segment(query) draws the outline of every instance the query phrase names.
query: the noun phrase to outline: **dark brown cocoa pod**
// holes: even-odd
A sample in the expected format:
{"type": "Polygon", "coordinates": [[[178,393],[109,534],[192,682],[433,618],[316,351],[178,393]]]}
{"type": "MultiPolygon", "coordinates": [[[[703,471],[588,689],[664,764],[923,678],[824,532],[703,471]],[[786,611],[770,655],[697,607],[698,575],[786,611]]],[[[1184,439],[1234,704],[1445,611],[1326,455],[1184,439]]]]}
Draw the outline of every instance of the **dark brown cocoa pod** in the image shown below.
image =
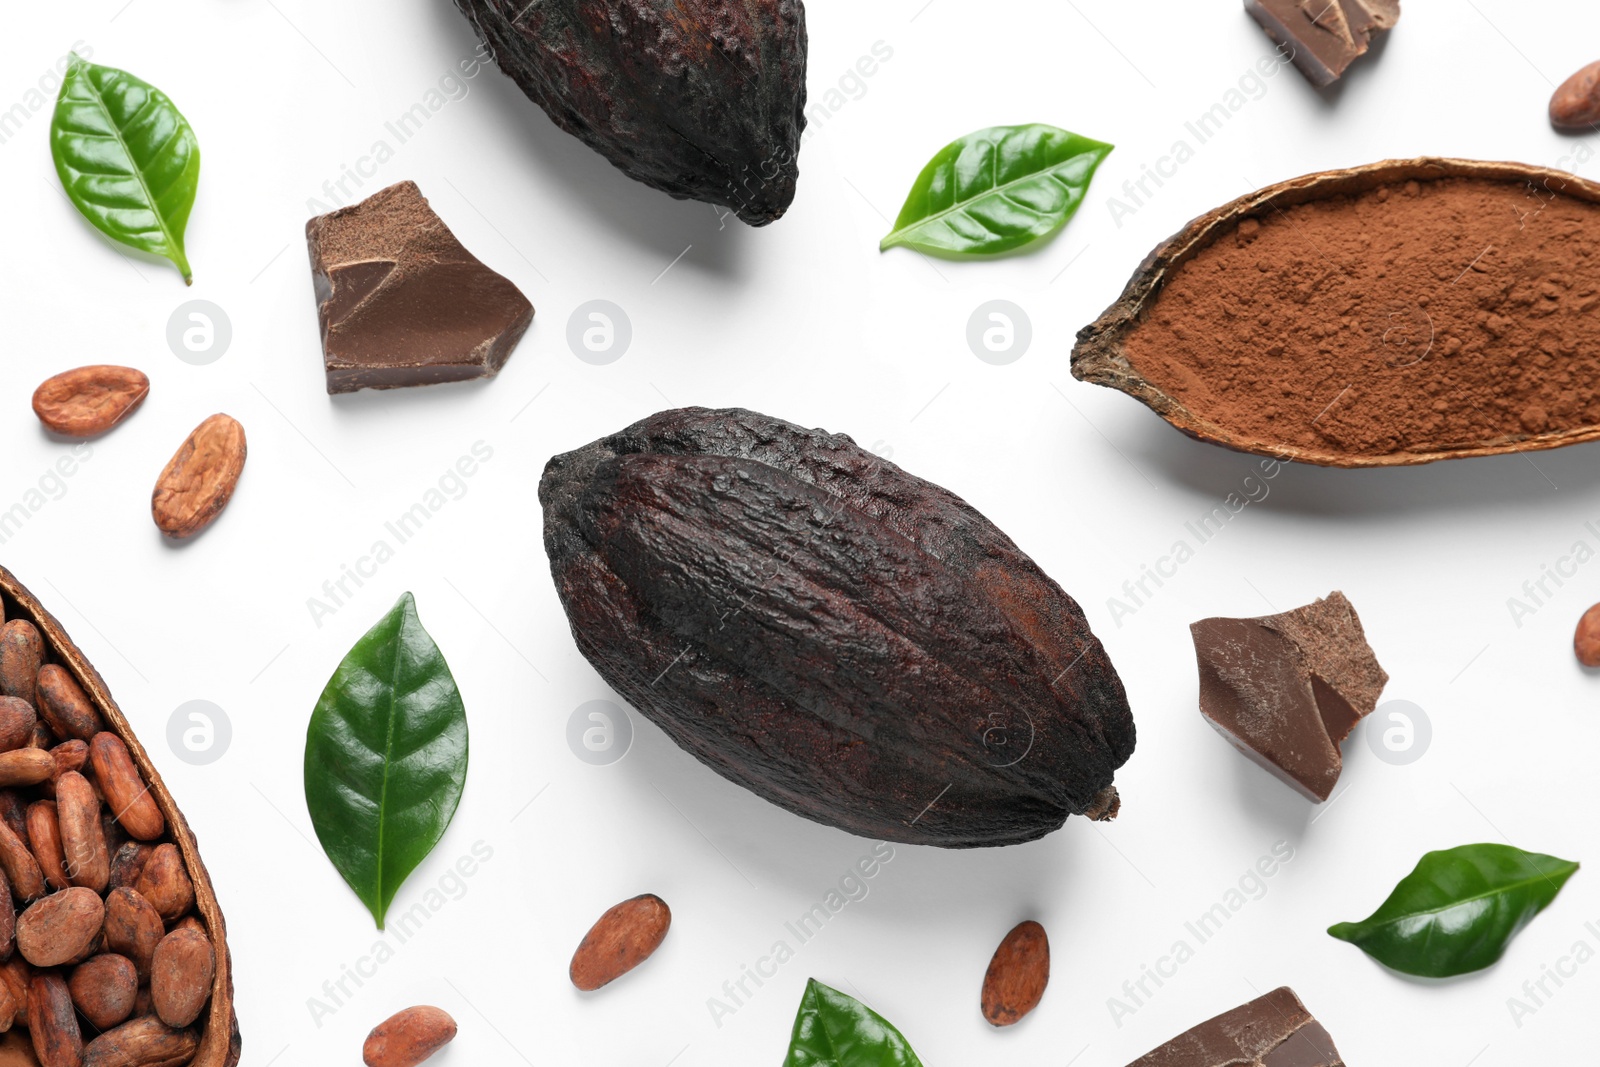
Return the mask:
{"type": "Polygon", "coordinates": [[[952,847],[1003,845],[1039,838],[1075,814],[1104,819],[1116,812],[1113,772],[1132,754],[1136,735],[1122,684],[1079,607],[999,530],[963,500],[838,436],[742,410],[685,409],[662,413],[549,463],[540,484],[547,554],[578,646],[607,682],[693,754],[721,774],[797,814],[868,837],[952,847]]]}
{"type": "Polygon", "coordinates": [[[597,6],[575,0],[456,0],[497,63],[559,127],[583,140],[629,176],[674,196],[728,206],[741,220],[759,227],[782,216],[793,200],[798,173],[797,158],[804,124],[807,28],[802,0],[749,0],[735,5],[714,0],[634,0],[597,6]]]}

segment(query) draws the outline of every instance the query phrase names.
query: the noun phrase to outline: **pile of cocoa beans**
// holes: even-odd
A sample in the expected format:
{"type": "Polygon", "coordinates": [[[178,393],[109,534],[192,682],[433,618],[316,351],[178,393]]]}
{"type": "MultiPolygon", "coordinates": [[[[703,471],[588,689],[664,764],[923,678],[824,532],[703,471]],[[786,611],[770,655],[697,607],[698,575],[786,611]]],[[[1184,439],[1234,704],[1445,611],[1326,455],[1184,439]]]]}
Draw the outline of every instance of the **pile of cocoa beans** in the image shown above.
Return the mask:
{"type": "Polygon", "coordinates": [[[94,705],[67,669],[47,661],[45,643],[33,623],[15,619],[0,626],[0,994],[0,1033],[25,1026],[41,1067],[101,1067],[156,1064],[178,1067],[191,1061],[201,1041],[196,1026],[211,995],[216,959],[207,928],[195,913],[195,889],[179,848],[168,839],[166,821],[121,738],[109,730],[94,705]]]}

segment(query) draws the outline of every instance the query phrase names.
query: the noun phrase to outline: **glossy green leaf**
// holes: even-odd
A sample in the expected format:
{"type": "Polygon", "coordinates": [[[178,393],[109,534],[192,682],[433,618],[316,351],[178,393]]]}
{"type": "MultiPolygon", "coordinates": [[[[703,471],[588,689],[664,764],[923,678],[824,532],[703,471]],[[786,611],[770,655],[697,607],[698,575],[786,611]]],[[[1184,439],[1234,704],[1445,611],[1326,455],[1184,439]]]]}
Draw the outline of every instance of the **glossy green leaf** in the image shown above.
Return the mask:
{"type": "Polygon", "coordinates": [[[1031,124],[981,129],[950,144],[936,154],[919,175],[890,234],[879,244],[882,250],[899,245],[946,257],[986,256],[1011,251],[1056,232],[1076,213],[1097,168],[1114,147],[1049,125],[1031,124]]]}
{"type": "Polygon", "coordinates": [[[1562,886],[1579,869],[1579,864],[1498,844],[1477,844],[1428,853],[1371,916],[1362,922],[1337,924],[1327,931],[1334,937],[1355,944],[1382,964],[1407,974],[1440,979],[1486,968],[1501,958],[1512,938],[1555,898],[1562,886]]]}
{"type": "Polygon", "coordinates": [[[856,999],[810,979],[802,997],[784,1067],[921,1067],[921,1062],[906,1040],[895,1027],[856,999]]]}
{"type": "Polygon", "coordinates": [[[192,277],[184,247],[185,229],[196,194],[200,169],[200,153],[196,138],[186,119],[164,93],[124,71],[89,63],[74,54],[62,84],[50,132],[51,148],[58,175],[70,200],[94,226],[119,243],[171,260],[188,283],[192,277]]]}
{"type": "Polygon", "coordinates": [[[468,763],[468,727],[462,699],[444,657],[420,622],[410,592],[348,652],[319,698],[308,729],[304,770],[305,797],[315,830],[328,857],[371,912],[380,927],[400,885],[436,845],[450,823],[462,795],[468,763]]]}

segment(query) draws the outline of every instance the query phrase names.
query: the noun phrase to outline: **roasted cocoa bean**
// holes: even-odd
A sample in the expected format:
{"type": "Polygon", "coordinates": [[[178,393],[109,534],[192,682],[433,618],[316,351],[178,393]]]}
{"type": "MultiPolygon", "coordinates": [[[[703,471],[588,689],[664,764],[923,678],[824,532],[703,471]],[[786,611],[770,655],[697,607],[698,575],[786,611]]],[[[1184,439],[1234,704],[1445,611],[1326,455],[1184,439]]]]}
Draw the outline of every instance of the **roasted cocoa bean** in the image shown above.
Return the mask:
{"type": "Polygon", "coordinates": [[[181,926],[165,936],[157,946],[151,962],[150,983],[152,1005],[159,1018],[168,1025],[177,1028],[187,1026],[197,1019],[211,994],[215,970],[215,954],[209,938],[193,926],[181,926]]]}
{"type": "Polygon", "coordinates": [[[123,955],[132,961],[141,980],[148,979],[155,949],[165,935],[164,923],[153,905],[131,888],[113,888],[106,898],[105,943],[108,950],[123,955]]]}
{"type": "Polygon", "coordinates": [[[139,987],[139,977],[131,960],[115,953],[103,953],[91,957],[75,967],[68,978],[68,987],[73,1003],[97,1031],[105,1031],[128,1019],[133,1009],[139,987]]]}
{"type": "Polygon", "coordinates": [[[208,526],[218,517],[233,495],[245,463],[247,449],[243,427],[228,415],[219,413],[208,418],[190,434],[162,471],[152,494],[152,514],[157,527],[170,538],[181,539],[193,536],[208,526]]]}
{"type": "Polygon", "coordinates": [[[73,1003],[65,981],[57,973],[35,974],[30,983],[28,1002],[28,1024],[33,1046],[41,1067],[82,1067],[84,1047],[73,1003]]]}
{"type": "Polygon", "coordinates": [[[41,800],[29,806],[27,812],[28,845],[42,872],[46,884],[50,890],[65,889],[73,883],[67,873],[61,835],[57,805],[53,801],[41,800]]]}
{"type": "Polygon", "coordinates": [[[1011,930],[996,949],[985,974],[981,995],[981,1008],[984,1018],[996,1028],[1013,1025],[1039,1005],[1049,980],[1050,956],[1048,939],[1044,928],[1035,921],[1024,921],[1011,930]]]}
{"type": "Polygon", "coordinates": [[[597,990],[640,965],[656,951],[668,933],[671,921],[671,911],[663,900],[653,894],[644,894],[615,905],[602,915],[582,940],[571,961],[568,974],[574,986],[583,991],[597,990]]]}
{"type": "Polygon", "coordinates": [[[133,838],[150,841],[160,837],[165,830],[165,822],[160,810],[121,739],[112,733],[103,731],[93,736],[89,743],[89,758],[95,777],[109,809],[133,838]]]}
{"type": "Polygon", "coordinates": [[[113,855],[108,886],[112,890],[124,887],[131,888],[135,885],[149,856],[154,850],[154,846],[144,842],[129,841],[122,844],[113,855]]]}
{"type": "Polygon", "coordinates": [[[1556,128],[1569,131],[1590,131],[1600,122],[1600,61],[1584,66],[1560,85],[1553,94],[1549,106],[1550,121],[1556,128]]]}
{"type": "Polygon", "coordinates": [[[113,365],[89,365],[66,371],[47,379],[37,387],[32,399],[33,410],[43,425],[54,433],[77,438],[91,437],[107,432],[134,411],[143,401],[150,389],[147,375],[133,368],[113,365]]]}
{"type": "Polygon", "coordinates": [[[0,984],[7,989],[17,1009],[9,1020],[0,1020],[4,1024],[0,1029],[8,1029],[12,1026],[27,1026],[28,996],[32,975],[32,967],[18,955],[14,955],[0,966],[0,984]]]}
{"type": "Polygon", "coordinates": [[[49,798],[54,799],[56,780],[60,775],[69,771],[81,772],[87,763],[88,749],[86,742],[75,739],[48,748],[55,765],[54,777],[40,784],[40,790],[49,798]]]}
{"type": "Polygon", "coordinates": [[[181,1067],[191,1062],[199,1047],[199,1037],[194,1029],[172,1030],[153,1016],[142,1016],[94,1038],[85,1049],[81,1067],[181,1067]]]}
{"type": "Polygon", "coordinates": [[[16,932],[18,952],[34,967],[55,967],[81,960],[90,954],[100,939],[104,925],[105,905],[97,893],[88,888],[72,887],[50,895],[30,905],[17,919],[16,932]]]}
{"type": "Polygon", "coordinates": [[[109,857],[100,820],[100,805],[88,781],[78,772],[69,771],[59,777],[56,783],[58,820],[65,871],[73,884],[104,893],[109,883],[109,857]]]}
{"type": "MultiPolygon", "coordinates": [[[[0,960],[11,958],[15,952],[15,938],[16,916],[15,905],[8,881],[0,872],[0,960]]],[[[0,1008],[0,1021],[4,1020],[4,1011],[0,1008]]],[[[0,1033],[6,1028],[0,1025],[0,1033]]]]}
{"type": "Polygon", "coordinates": [[[56,664],[47,664],[39,669],[37,684],[37,709],[40,716],[61,739],[73,738],[87,742],[105,728],[102,718],[77,682],[66,669],[56,664]]]}
{"type": "Polygon", "coordinates": [[[9,827],[20,838],[26,839],[26,812],[27,802],[20,793],[14,790],[0,790],[0,821],[9,827]]]}
{"type": "Polygon", "coordinates": [[[453,1018],[441,1009],[430,1006],[416,1006],[403,1010],[381,1023],[370,1032],[363,1046],[363,1061],[366,1067],[418,1067],[456,1037],[457,1026],[453,1018]]]}
{"type": "Polygon", "coordinates": [[[1032,840],[1056,829],[1072,814],[1104,818],[1116,810],[1113,774],[1132,754],[1136,733],[1121,682],[1078,605],[1005,535],[963,500],[838,436],[742,410],[666,411],[549,463],[540,484],[545,543],[556,586],[579,648],[610,685],[710,768],[790,811],[866,837],[949,847],[995,846],[1032,840]]]}
{"type": "Polygon", "coordinates": [[[21,901],[32,901],[45,895],[46,885],[40,866],[21,836],[14,832],[8,822],[0,821],[0,870],[4,871],[14,896],[21,901]]]}
{"type": "Polygon", "coordinates": [[[30,701],[34,700],[36,682],[44,657],[44,647],[42,638],[35,626],[26,620],[14,619],[0,626],[0,693],[30,701]]]}
{"type": "Polygon", "coordinates": [[[49,752],[38,748],[26,747],[0,753],[0,786],[5,788],[33,786],[49,780],[55,774],[55,762],[49,752]]]}
{"type": "Polygon", "coordinates": [[[0,696],[0,751],[18,749],[28,745],[33,739],[37,716],[32,705],[20,697],[0,696]]]}
{"type": "Polygon", "coordinates": [[[135,885],[136,891],[151,904],[167,923],[176,922],[193,907],[195,900],[193,886],[180,853],[175,845],[168,843],[155,846],[135,885]]]}

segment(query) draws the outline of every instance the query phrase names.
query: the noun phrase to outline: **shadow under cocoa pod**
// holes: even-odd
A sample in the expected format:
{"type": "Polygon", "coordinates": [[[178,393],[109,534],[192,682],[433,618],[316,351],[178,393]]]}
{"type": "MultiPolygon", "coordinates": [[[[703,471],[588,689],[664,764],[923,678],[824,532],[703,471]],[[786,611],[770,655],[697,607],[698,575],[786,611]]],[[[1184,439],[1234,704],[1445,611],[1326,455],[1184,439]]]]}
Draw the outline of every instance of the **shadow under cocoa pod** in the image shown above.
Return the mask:
{"type": "MultiPolygon", "coordinates": [[[[194,905],[180,922],[199,921],[215,952],[214,973],[210,996],[191,1028],[199,1042],[190,1060],[166,1058],[159,1062],[202,1067],[237,1067],[243,1049],[235,1009],[231,963],[224,918],[193,832],[126,718],[110,694],[102,677],[68,636],[61,624],[12,573],[0,566],[0,597],[6,621],[21,619],[33,623],[44,643],[43,663],[60,665],[76,682],[101,719],[104,729],[119,737],[165,822],[164,831],[146,843],[153,845],[171,844],[177,848],[193,888],[194,905]]],[[[0,1067],[40,1067],[28,1029],[18,1024],[0,1037],[0,1067]]],[[[94,1029],[80,1020],[84,1045],[98,1036],[94,1029]]],[[[177,919],[166,922],[169,932],[180,923],[177,919]]],[[[118,846],[108,842],[114,854],[118,846]]],[[[86,764],[84,774],[93,773],[86,764]]]]}
{"type": "Polygon", "coordinates": [[[1600,226],[1600,186],[1563,171],[1516,163],[1425,157],[1315,173],[1262,188],[1196,218],[1149,254],[1113,305],[1079,333],[1071,358],[1075,378],[1127,392],[1190,437],[1247,453],[1329,467],[1390,467],[1453,458],[1523,453],[1600,439],[1600,398],[1585,391],[1600,365],[1583,336],[1600,305],[1600,286],[1589,281],[1583,234],[1600,226]]]}

